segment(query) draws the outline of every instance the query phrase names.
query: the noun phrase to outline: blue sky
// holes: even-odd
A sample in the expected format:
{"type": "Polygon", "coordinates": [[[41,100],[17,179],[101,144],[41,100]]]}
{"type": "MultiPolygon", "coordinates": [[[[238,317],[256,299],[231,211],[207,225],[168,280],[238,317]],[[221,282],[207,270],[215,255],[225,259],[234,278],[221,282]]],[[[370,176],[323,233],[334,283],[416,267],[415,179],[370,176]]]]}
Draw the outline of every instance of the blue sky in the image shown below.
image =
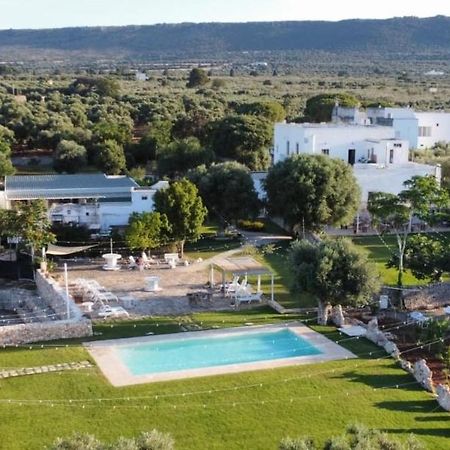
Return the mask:
{"type": "Polygon", "coordinates": [[[183,0],[0,0],[0,29],[17,28],[48,28],[72,26],[114,25],[220,21],[231,22],[284,20],[339,20],[347,18],[382,18],[398,16],[412,16],[427,17],[437,15],[450,15],[450,0],[378,0],[374,1],[354,0],[183,0]]]}

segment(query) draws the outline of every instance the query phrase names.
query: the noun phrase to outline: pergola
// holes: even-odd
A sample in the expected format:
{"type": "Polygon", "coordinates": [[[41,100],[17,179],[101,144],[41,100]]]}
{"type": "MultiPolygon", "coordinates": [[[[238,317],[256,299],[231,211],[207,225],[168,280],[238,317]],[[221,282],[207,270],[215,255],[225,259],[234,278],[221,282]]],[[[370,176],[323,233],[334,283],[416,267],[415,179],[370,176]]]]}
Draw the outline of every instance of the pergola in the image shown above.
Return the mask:
{"type": "Polygon", "coordinates": [[[215,282],[214,280],[215,268],[222,273],[222,284],[225,285],[227,274],[234,276],[257,276],[257,291],[261,291],[261,276],[271,276],[271,300],[274,301],[274,273],[268,268],[257,261],[253,258],[248,256],[242,256],[244,257],[226,258],[218,259],[213,262],[210,267],[210,285],[214,286],[215,282]]]}

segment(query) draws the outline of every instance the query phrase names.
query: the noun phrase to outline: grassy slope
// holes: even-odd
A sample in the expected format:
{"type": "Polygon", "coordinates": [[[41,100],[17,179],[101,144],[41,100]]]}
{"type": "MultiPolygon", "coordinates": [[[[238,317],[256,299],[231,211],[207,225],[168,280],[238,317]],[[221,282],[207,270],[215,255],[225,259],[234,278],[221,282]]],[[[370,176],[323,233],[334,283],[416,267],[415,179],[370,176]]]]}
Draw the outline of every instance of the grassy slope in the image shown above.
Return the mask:
{"type": "MultiPolygon", "coordinates": [[[[366,340],[343,343],[346,348],[362,356],[359,360],[341,361],[232,375],[119,388],[112,388],[97,369],[57,374],[46,374],[0,381],[0,399],[53,399],[54,406],[46,404],[16,405],[0,403],[0,448],[17,449],[39,449],[53,441],[58,436],[71,434],[74,430],[93,433],[106,440],[122,435],[131,435],[154,427],[172,433],[176,440],[178,449],[275,449],[282,436],[308,434],[321,441],[331,434],[338,434],[349,422],[359,421],[376,428],[384,429],[401,436],[413,431],[432,449],[447,449],[448,415],[437,409],[435,400],[414,384],[396,390],[395,385],[411,382],[411,378],[399,369],[388,359],[372,359],[383,354],[366,340]],[[78,403],[68,403],[69,399],[92,399],[78,403]],[[122,398],[118,400],[99,402],[98,398],[122,398]],[[207,392],[183,397],[183,392],[207,392]],[[57,399],[64,400],[64,406],[58,405],[57,399]],[[383,386],[393,386],[382,390],[373,390],[383,386]],[[127,396],[139,399],[124,400],[127,396]]],[[[137,335],[150,330],[168,332],[176,331],[181,320],[200,323],[204,326],[236,326],[246,322],[263,323],[284,319],[264,308],[249,312],[193,315],[189,318],[153,319],[135,324],[102,324],[95,329],[103,333],[102,338],[137,335]]],[[[1,350],[1,366],[16,367],[86,359],[89,355],[73,342],[74,347],[54,349],[27,349],[1,350]]],[[[336,341],[342,337],[330,328],[314,327],[336,341]]]]}

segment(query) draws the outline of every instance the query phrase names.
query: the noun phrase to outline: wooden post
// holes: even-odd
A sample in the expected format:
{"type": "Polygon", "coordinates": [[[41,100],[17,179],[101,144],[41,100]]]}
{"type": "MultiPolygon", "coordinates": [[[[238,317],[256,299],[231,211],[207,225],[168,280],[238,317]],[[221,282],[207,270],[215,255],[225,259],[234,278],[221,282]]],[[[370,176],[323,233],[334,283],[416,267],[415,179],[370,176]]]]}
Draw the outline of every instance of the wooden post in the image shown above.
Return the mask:
{"type": "Polygon", "coordinates": [[[261,290],[261,275],[258,275],[257,280],[257,292],[260,292],[261,290]]]}
{"type": "Polygon", "coordinates": [[[273,303],[274,299],[274,276],[272,272],[271,277],[271,300],[273,303]]]}

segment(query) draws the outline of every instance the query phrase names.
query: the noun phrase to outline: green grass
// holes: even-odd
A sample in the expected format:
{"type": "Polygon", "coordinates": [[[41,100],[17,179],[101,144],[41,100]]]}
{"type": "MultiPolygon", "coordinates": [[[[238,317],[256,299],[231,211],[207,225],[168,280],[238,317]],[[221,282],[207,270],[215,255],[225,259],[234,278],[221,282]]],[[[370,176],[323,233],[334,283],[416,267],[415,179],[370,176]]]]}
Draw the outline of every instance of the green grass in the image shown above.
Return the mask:
{"type": "Polygon", "coordinates": [[[227,238],[205,237],[194,243],[187,243],[185,247],[185,254],[187,258],[196,259],[201,258],[204,260],[216,256],[221,253],[241,246],[241,241],[236,238],[227,238]]]}
{"type": "MultiPolygon", "coordinates": [[[[382,353],[366,340],[344,344],[347,348],[362,355],[360,359],[237,374],[119,388],[112,388],[97,369],[1,380],[0,399],[22,399],[22,405],[0,402],[0,431],[3,445],[9,450],[22,449],[41,449],[59,436],[71,435],[75,431],[93,433],[105,440],[113,440],[121,435],[130,436],[155,427],[174,436],[178,449],[275,449],[283,436],[309,435],[322,442],[331,434],[340,434],[348,423],[357,421],[402,437],[413,431],[431,450],[448,449],[448,415],[437,409],[435,400],[412,383],[398,389],[394,386],[411,383],[412,379],[389,359],[373,359],[382,353]],[[39,405],[38,400],[53,400],[39,405]]],[[[2,366],[24,366],[87,359],[88,355],[82,347],[30,350],[26,349],[2,350],[1,355],[2,366]]],[[[220,323],[221,315],[204,314],[194,319],[220,323]]],[[[333,329],[321,327],[317,329],[335,340],[341,338],[333,329]]],[[[244,313],[238,313],[235,324],[244,319],[244,313]]],[[[229,313],[222,316],[227,320],[231,319],[229,313]]]]}
{"type": "MultiPolygon", "coordinates": [[[[317,303],[314,297],[305,292],[291,292],[291,288],[293,281],[293,276],[289,268],[287,249],[290,243],[285,241],[275,244],[276,250],[271,254],[265,254],[257,257],[262,263],[268,266],[275,273],[274,282],[274,291],[276,301],[286,308],[302,308],[315,307],[317,303]]],[[[264,292],[270,292],[270,277],[263,277],[262,284],[264,292]]]]}
{"type": "MultiPolygon", "coordinates": [[[[394,235],[385,235],[382,237],[376,236],[356,237],[352,239],[354,243],[364,249],[368,253],[369,257],[375,264],[382,278],[383,283],[387,285],[394,286],[397,284],[397,270],[394,268],[387,268],[386,264],[392,253],[396,251],[396,239],[394,235]]],[[[406,286],[411,286],[424,285],[428,284],[428,280],[420,280],[413,276],[409,270],[406,270],[403,276],[403,284],[406,286]]],[[[450,233],[435,233],[434,236],[438,239],[450,239],[450,233]]]]}
{"type": "MultiPolygon", "coordinates": [[[[321,443],[330,436],[340,434],[350,422],[359,422],[402,438],[413,432],[430,450],[448,449],[448,414],[439,409],[435,400],[418,385],[377,347],[364,339],[347,339],[330,327],[311,327],[361,357],[356,359],[236,374],[118,388],[112,388],[97,367],[76,372],[53,373],[0,380],[0,448],[37,450],[49,445],[56,437],[71,435],[74,431],[92,433],[107,441],[113,441],[120,435],[129,436],[155,428],[174,435],[177,450],[226,449],[276,449],[280,440],[286,436],[309,435],[321,443]],[[21,400],[11,404],[7,400],[21,400]]],[[[152,332],[156,334],[179,332],[182,326],[196,324],[204,328],[241,326],[247,323],[264,324],[305,319],[309,315],[293,316],[278,315],[266,307],[236,312],[209,312],[177,317],[155,317],[134,321],[99,322],[95,326],[96,340],[138,336],[152,332]]],[[[33,346],[20,349],[0,350],[0,367],[25,367],[91,359],[78,340],[60,342],[61,348],[33,346]]],[[[285,257],[287,243],[282,243],[274,254],[260,256],[276,272],[276,296],[286,306],[309,306],[315,303],[300,296],[292,298],[287,287],[291,281],[285,257]]],[[[372,257],[383,258],[382,252],[373,241],[372,257]]],[[[370,252],[371,244],[367,239],[364,244],[370,252]]]]}

